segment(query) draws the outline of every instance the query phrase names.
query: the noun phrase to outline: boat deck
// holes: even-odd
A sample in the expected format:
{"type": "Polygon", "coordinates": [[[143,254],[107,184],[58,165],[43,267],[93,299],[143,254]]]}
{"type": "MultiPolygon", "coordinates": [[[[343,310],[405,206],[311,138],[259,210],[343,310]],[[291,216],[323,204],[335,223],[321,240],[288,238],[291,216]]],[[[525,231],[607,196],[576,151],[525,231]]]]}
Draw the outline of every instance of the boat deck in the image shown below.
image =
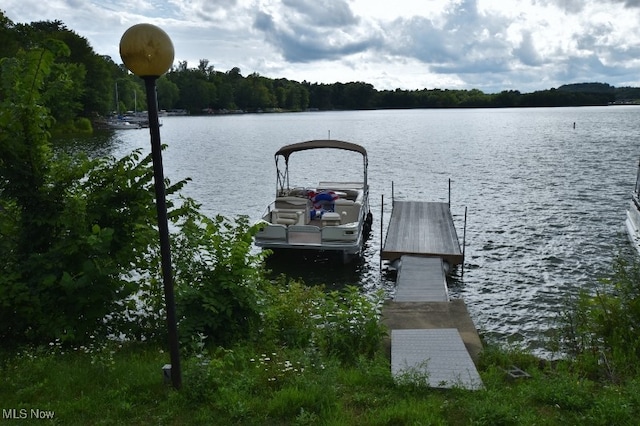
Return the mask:
{"type": "Polygon", "coordinates": [[[450,209],[449,203],[433,202],[403,201],[394,201],[392,212],[385,242],[381,254],[381,259],[392,261],[400,259],[404,255],[414,255],[430,257],[440,257],[452,267],[463,263],[463,257],[450,209]]]}

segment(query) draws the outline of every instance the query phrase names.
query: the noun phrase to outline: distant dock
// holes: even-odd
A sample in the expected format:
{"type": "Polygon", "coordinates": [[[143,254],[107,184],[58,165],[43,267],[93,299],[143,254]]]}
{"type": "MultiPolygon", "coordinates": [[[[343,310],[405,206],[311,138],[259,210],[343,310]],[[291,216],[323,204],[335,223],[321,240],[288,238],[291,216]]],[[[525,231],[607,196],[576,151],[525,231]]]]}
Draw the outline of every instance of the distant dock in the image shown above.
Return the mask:
{"type": "Polygon", "coordinates": [[[419,373],[425,376],[430,387],[459,387],[473,390],[482,389],[483,385],[474,363],[483,347],[476,329],[462,300],[449,300],[446,278],[446,264],[452,267],[463,263],[463,257],[448,203],[440,203],[409,201],[395,201],[385,242],[381,254],[381,259],[393,262],[397,267],[398,273],[394,300],[386,303],[383,312],[383,321],[390,330],[390,350],[392,374],[396,377],[406,374],[412,375],[419,373]]]}

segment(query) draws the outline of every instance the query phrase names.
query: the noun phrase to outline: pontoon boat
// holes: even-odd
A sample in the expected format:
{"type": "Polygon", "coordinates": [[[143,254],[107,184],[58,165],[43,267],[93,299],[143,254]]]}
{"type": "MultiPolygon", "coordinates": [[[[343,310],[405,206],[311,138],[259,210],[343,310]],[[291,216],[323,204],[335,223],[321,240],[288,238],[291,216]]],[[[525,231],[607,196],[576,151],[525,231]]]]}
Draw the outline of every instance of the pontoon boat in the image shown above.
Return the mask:
{"type": "Polygon", "coordinates": [[[260,247],[275,250],[283,249],[331,251],[340,253],[345,261],[360,253],[364,242],[371,231],[372,217],[369,207],[367,175],[368,160],[366,150],[361,146],[353,143],[336,140],[312,140],[285,146],[278,150],[275,155],[277,177],[276,198],[267,208],[261,220],[262,226],[255,237],[255,244],[260,247]],[[361,154],[363,159],[363,174],[362,181],[320,181],[313,187],[289,187],[289,157],[294,153],[311,149],[316,150],[330,149],[351,151],[361,154]]]}

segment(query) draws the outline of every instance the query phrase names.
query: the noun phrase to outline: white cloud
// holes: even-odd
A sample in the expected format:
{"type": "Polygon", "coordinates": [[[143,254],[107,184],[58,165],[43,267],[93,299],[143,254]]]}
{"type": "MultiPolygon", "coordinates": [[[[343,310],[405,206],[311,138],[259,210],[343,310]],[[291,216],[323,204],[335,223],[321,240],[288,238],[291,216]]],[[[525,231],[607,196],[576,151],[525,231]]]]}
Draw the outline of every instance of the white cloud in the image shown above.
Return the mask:
{"type": "Polygon", "coordinates": [[[122,33],[134,23],[150,22],[160,26],[173,38],[177,59],[195,67],[200,59],[208,59],[216,69],[224,71],[238,66],[244,75],[254,72],[270,77],[314,82],[363,81],[371,83],[378,89],[477,88],[487,92],[515,89],[526,92],[582,81],[598,81],[618,85],[640,85],[640,39],[636,29],[640,14],[640,0],[513,0],[506,2],[491,0],[399,0],[392,2],[377,0],[329,0],[323,3],[314,0],[147,0],[134,2],[119,0],[88,1],[72,0],[4,0],[0,7],[11,20],[22,23],[45,20],[60,20],[70,29],[87,38],[95,50],[120,62],[117,45],[122,33]]]}
{"type": "Polygon", "coordinates": [[[534,41],[532,35],[530,31],[523,31],[522,35],[522,39],[518,46],[513,50],[514,55],[516,56],[523,65],[530,66],[537,66],[542,64],[542,60],[536,49],[534,41]]]}

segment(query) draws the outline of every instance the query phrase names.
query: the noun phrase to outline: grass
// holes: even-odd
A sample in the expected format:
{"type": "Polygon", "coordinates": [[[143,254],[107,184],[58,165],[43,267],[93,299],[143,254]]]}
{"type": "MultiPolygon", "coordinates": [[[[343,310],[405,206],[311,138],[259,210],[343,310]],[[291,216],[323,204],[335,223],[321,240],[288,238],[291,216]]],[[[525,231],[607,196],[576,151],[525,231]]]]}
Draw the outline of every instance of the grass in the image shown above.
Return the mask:
{"type": "Polygon", "coordinates": [[[574,424],[611,425],[635,424],[640,410],[640,379],[631,378],[617,385],[599,383],[580,376],[571,362],[543,363],[522,353],[509,353],[488,349],[483,356],[480,369],[486,390],[478,391],[432,389],[412,382],[395,383],[390,374],[389,361],[380,352],[371,359],[361,358],[347,365],[300,350],[257,351],[250,344],[232,349],[206,349],[183,360],[183,388],[178,392],[163,383],[161,367],[168,362],[168,354],[152,343],[132,343],[122,346],[110,343],[93,347],[65,350],[58,346],[3,355],[0,363],[4,386],[0,387],[0,407],[5,421],[13,414],[28,414],[19,424],[42,424],[43,420],[29,417],[32,409],[53,411],[56,415],[50,424],[206,425],[214,424],[267,425],[570,425],[574,424]],[[532,376],[528,379],[510,380],[502,368],[516,362],[532,376]]]}

